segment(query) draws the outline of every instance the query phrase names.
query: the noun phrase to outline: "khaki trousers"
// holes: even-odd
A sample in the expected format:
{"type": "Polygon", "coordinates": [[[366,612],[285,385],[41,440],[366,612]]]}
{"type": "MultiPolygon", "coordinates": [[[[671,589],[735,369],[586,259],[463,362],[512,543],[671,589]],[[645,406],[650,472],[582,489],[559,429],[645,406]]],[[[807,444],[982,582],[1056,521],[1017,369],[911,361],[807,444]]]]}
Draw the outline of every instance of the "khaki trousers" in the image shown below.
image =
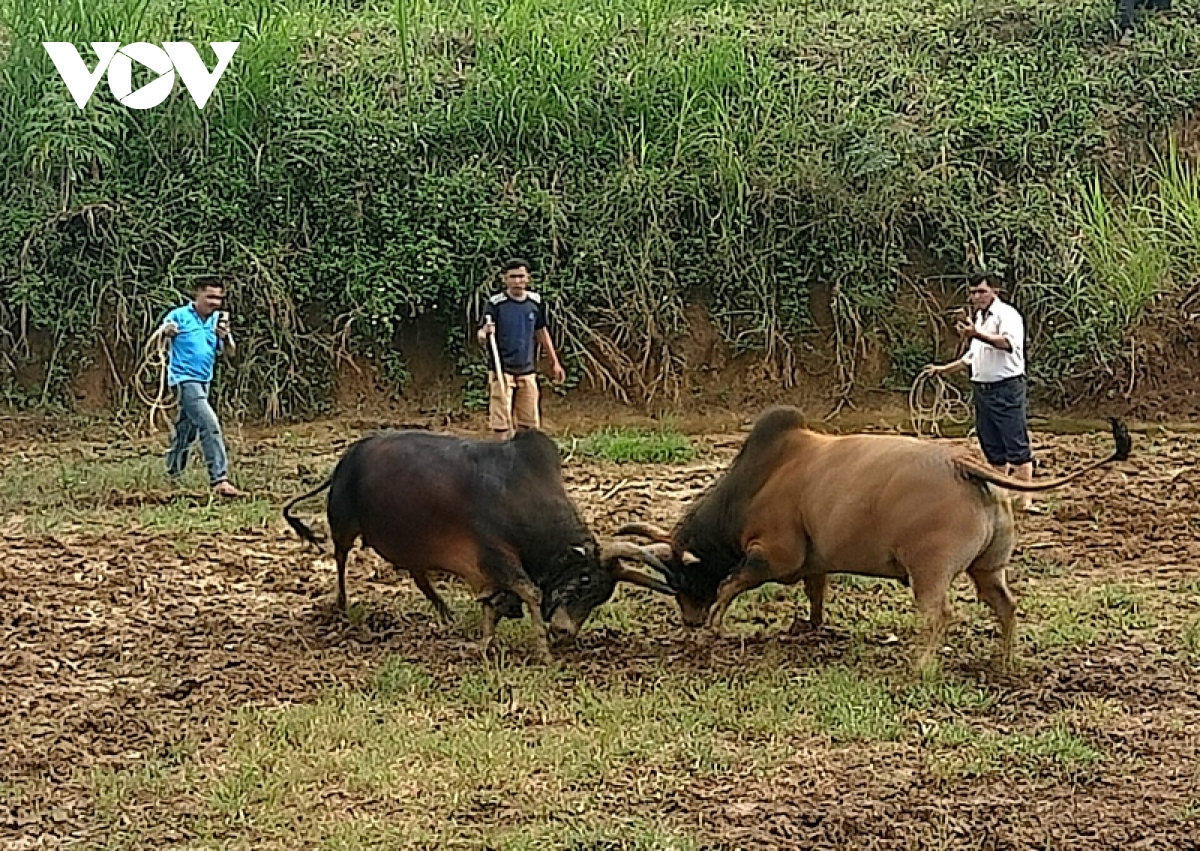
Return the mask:
{"type": "Polygon", "coordinates": [[[495,373],[490,370],[488,374],[489,392],[489,425],[493,431],[503,431],[509,428],[508,411],[513,413],[513,427],[540,428],[539,393],[536,374],[517,376],[504,374],[502,382],[498,381],[495,373]]]}

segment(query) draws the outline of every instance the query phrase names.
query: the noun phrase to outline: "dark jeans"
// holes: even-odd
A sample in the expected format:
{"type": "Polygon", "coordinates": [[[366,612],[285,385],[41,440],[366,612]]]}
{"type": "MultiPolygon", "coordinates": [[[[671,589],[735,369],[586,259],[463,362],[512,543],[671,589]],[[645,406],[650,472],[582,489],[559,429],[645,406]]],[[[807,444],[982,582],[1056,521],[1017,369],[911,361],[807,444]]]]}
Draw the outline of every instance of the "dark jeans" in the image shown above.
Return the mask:
{"type": "Polygon", "coordinates": [[[1133,28],[1133,17],[1135,9],[1139,7],[1155,10],[1166,11],[1171,9],[1171,0],[1117,0],[1118,28],[1122,32],[1133,28]]]}
{"type": "Polygon", "coordinates": [[[972,382],[973,397],[977,435],[983,452],[989,463],[995,466],[1018,465],[1032,461],[1032,454],[1027,430],[1026,397],[1026,379],[1022,376],[991,383],[972,382]]]}
{"type": "Polygon", "coordinates": [[[199,437],[209,476],[210,484],[214,485],[228,479],[228,461],[219,421],[208,399],[208,384],[200,382],[182,382],[174,387],[180,408],[174,425],[174,436],[166,457],[168,476],[177,477],[186,469],[192,443],[199,437]]]}

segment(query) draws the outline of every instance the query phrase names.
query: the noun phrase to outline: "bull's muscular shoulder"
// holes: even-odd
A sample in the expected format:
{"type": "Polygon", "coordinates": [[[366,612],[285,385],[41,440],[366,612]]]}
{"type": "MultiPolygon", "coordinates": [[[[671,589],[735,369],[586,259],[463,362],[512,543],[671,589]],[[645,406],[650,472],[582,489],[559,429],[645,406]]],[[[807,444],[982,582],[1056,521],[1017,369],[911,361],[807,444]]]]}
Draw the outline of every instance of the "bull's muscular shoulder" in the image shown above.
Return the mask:
{"type": "MultiPolygon", "coordinates": [[[[551,437],[536,429],[519,432],[509,441],[498,445],[511,447],[521,458],[526,468],[539,476],[546,476],[557,479],[561,469],[561,458],[557,445],[551,437]]],[[[484,445],[496,445],[493,441],[488,441],[484,445]]]]}
{"type": "Polygon", "coordinates": [[[773,444],[778,438],[787,433],[795,430],[804,428],[805,422],[803,415],[799,409],[788,406],[773,406],[758,417],[745,443],[745,447],[752,450],[757,447],[773,444]]]}

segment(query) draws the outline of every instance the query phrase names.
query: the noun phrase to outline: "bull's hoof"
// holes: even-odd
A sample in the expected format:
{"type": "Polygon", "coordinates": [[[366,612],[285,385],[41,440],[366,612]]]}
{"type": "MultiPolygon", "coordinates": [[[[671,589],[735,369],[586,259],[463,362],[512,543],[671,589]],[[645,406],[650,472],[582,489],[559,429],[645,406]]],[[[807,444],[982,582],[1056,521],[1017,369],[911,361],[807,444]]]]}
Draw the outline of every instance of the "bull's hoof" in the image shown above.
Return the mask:
{"type": "Polygon", "coordinates": [[[814,622],[808,618],[796,617],[792,622],[788,630],[788,634],[794,636],[813,634],[819,633],[823,631],[824,627],[822,622],[814,622]]]}

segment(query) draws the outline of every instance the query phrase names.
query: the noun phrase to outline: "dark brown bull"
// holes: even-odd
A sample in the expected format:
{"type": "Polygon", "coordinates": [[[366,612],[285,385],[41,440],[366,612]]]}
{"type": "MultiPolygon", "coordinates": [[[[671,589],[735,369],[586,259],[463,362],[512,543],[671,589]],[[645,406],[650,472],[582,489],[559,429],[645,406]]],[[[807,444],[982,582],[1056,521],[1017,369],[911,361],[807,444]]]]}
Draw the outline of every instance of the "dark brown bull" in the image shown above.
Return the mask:
{"type": "Polygon", "coordinates": [[[323,539],[289,512],[296,503],[329,488],[327,514],[338,572],[338,606],[346,607],[345,571],[348,554],[359,537],[395,567],[407,570],[443,619],[449,619],[449,609],[430,583],[429,572],[440,571],[456,575],[468,585],[483,608],[483,647],[490,646],[500,616],[520,617],[522,602],[529,608],[542,658],[550,658],[548,626],[558,635],[575,635],[594,608],[609,599],[619,579],[670,593],[661,582],[621,566],[615,559],[633,547],[621,541],[602,551],[566,493],[561,476],[559,452],[551,439],[539,431],[521,432],[508,442],[482,441],[418,431],[389,432],[361,439],[348,449],[325,484],[288,502],[282,516],[302,538],[318,546],[323,539]]]}
{"type": "MultiPolygon", "coordinates": [[[[1032,492],[1055,489],[1102,465],[1127,458],[1131,443],[1124,425],[1111,419],[1116,449],[1111,456],[1067,477],[1034,484],[1007,477],[949,446],[908,437],[875,435],[828,436],[805,429],[800,411],[780,406],[762,414],[728,471],[694,505],[671,533],[648,524],[629,524],[616,534],[641,534],[657,543],[639,550],[648,563],[662,562],[687,626],[706,624],[719,634],[726,609],[739,594],[770,581],[791,584],[802,581],[811,607],[807,626],[821,626],[827,574],[842,573],[894,578],[910,585],[927,627],[916,662],[923,667],[941,642],[949,611],[947,592],[954,577],[965,571],[972,578],[979,598],[991,608],[1000,622],[1003,659],[1012,661],[1015,604],[1005,580],[1005,568],[1015,543],[1012,500],[998,489],[1032,492]]],[[[797,613],[793,632],[807,625],[797,613]]]]}

